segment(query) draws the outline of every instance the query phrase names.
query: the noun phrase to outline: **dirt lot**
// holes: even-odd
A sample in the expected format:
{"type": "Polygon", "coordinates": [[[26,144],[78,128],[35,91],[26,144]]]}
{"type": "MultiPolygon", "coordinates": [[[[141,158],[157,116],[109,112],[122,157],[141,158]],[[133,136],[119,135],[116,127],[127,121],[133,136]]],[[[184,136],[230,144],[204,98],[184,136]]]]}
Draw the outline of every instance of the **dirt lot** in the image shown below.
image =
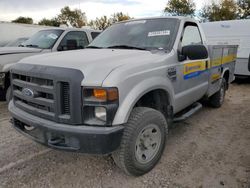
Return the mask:
{"type": "Polygon", "coordinates": [[[250,188],[250,81],[246,83],[235,83],[231,86],[226,98],[224,106],[219,109],[204,108],[198,113],[186,121],[178,124],[171,130],[165,150],[161,160],[157,166],[149,173],[141,177],[135,178],[124,175],[114,164],[112,160],[109,156],[103,157],[98,157],[72,153],[50,150],[26,138],[19,134],[10,126],[6,103],[0,103],[0,187],[110,187],[155,187],[202,188],[207,187],[218,188],[222,187],[233,188],[250,188]]]}

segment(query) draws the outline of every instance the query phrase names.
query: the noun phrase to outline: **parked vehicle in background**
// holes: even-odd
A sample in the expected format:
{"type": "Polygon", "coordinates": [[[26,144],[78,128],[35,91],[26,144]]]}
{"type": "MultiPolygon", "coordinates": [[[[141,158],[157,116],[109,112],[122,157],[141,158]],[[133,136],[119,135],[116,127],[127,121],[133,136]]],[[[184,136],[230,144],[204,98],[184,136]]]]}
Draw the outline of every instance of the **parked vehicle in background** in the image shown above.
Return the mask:
{"type": "Polygon", "coordinates": [[[12,116],[13,126],[20,132],[38,142],[53,148],[70,151],[94,154],[111,154],[116,164],[127,174],[136,176],[144,174],[152,169],[160,158],[165,147],[168,129],[172,122],[183,120],[200,109],[202,105],[196,101],[206,98],[211,106],[218,108],[223,104],[225,95],[229,85],[234,79],[234,70],[237,50],[237,46],[231,45],[207,45],[205,36],[198,22],[192,19],[183,17],[159,17],[144,19],[132,20],[114,24],[97,37],[85,50],[43,55],[25,58],[11,68],[13,99],[9,104],[9,110],[12,116]]]}
{"type": "Polygon", "coordinates": [[[29,39],[25,37],[21,38],[19,38],[15,40],[10,42],[6,45],[3,47],[18,47],[24,42],[29,39]]]}
{"type": "Polygon", "coordinates": [[[245,19],[247,20],[239,20],[223,21],[213,22],[203,23],[202,26],[204,30],[206,36],[209,42],[213,44],[235,44],[239,45],[239,47],[237,55],[237,60],[235,70],[235,76],[240,77],[250,77],[250,72],[248,68],[248,63],[250,60],[250,19],[245,19]]]}
{"type": "Polygon", "coordinates": [[[0,62],[0,99],[9,101],[12,95],[10,87],[10,82],[9,71],[11,66],[16,63],[20,60],[25,57],[31,56],[43,53],[49,53],[54,52],[71,50],[84,49],[93,39],[95,37],[100,33],[100,31],[88,29],[64,28],[50,28],[52,29],[41,30],[17,47],[4,47],[0,48],[0,57],[1,55],[0,62]]]}
{"type": "Polygon", "coordinates": [[[28,38],[30,37],[37,32],[43,29],[50,28],[52,27],[36,25],[28,24],[11,23],[7,22],[0,22],[0,47],[2,47],[15,40],[19,38],[28,38]]]}

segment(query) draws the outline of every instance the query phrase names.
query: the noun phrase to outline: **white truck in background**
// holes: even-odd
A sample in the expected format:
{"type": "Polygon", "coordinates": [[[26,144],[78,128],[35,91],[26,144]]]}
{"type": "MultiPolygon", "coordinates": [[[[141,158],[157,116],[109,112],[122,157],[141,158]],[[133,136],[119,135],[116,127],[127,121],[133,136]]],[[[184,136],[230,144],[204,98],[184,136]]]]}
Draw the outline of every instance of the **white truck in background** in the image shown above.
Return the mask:
{"type": "Polygon", "coordinates": [[[80,49],[84,49],[101,31],[89,29],[90,28],[83,28],[79,29],[75,28],[51,28],[42,30],[41,30],[35,34],[30,38],[17,47],[1,47],[0,50],[0,100],[7,100],[8,103],[11,98],[12,94],[10,87],[10,79],[9,75],[10,67],[17,62],[22,59],[26,57],[44,53],[48,53],[62,51],[75,50],[80,49]]]}
{"type": "Polygon", "coordinates": [[[0,22],[0,47],[3,47],[12,42],[17,40],[18,39],[27,38],[27,39],[37,32],[43,29],[48,29],[53,27],[44,26],[29,24],[10,23],[8,22],[0,22]]]}
{"type": "Polygon", "coordinates": [[[208,43],[215,44],[231,44],[235,45],[235,44],[239,46],[237,54],[237,57],[235,71],[235,76],[238,77],[250,77],[250,19],[245,19],[247,20],[238,20],[222,21],[212,22],[202,23],[201,25],[203,28],[205,34],[208,41],[208,43]]]}

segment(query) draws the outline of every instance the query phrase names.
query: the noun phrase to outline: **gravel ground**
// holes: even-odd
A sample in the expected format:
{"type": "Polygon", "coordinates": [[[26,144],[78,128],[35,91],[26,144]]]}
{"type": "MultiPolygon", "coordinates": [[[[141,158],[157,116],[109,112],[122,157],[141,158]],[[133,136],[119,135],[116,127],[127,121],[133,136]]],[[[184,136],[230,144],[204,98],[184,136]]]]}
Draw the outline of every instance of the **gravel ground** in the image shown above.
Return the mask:
{"type": "Polygon", "coordinates": [[[0,103],[0,187],[99,187],[134,187],[153,187],[204,188],[218,188],[222,187],[233,188],[250,188],[250,80],[245,83],[234,83],[227,94],[225,103],[221,109],[204,108],[198,113],[184,122],[176,124],[170,132],[164,153],[159,163],[152,171],[145,175],[137,178],[127,176],[120,171],[115,165],[109,156],[103,157],[78,154],[52,150],[35,143],[16,132],[10,125],[9,121],[10,117],[7,111],[7,106],[4,102],[0,103]]]}

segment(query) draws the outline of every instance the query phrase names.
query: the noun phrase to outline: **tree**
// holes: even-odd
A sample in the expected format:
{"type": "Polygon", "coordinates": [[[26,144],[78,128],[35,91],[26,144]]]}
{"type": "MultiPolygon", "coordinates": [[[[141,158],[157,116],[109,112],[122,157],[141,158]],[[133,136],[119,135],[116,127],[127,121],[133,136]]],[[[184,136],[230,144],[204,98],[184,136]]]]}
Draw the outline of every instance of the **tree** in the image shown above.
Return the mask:
{"type": "Polygon", "coordinates": [[[175,16],[186,16],[191,15],[189,16],[194,16],[195,12],[195,7],[196,7],[194,2],[192,1],[194,0],[169,0],[164,10],[165,13],[175,16]]]}
{"type": "Polygon", "coordinates": [[[19,17],[14,20],[11,21],[14,23],[20,23],[29,24],[33,24],[33,19],[29,17],[23,17],[21,16],[19,17]]]}
{"type": "Polygon", "coordinates": [[[241,19],[245,19],[250,17],[250,0],[239,0],[237,1],[238,9],[238,17],[241,19]]]}
{"type": "Polygon", "coordinates": [[[112,24],[110,21],[107,16],[104,16],[100,18],[96,18],[96,20],[91,20],[89,24],[89,26],[90,26],[94,29],[104,30],[112,24]]]}
{"type": "Polygon", "coordinates": [[[233,1],[235,0],[220,0],[220,1],[217,5],[215,2],[211,2],[213,3],[209,5],[205,5],[202,9],[200,15],[202,17],[203,21],[214,21],[229,20],[233,20],[237,18],[237,4],[233,1]]]}
{"type": "Polygon", "coordinates": [[[52,26],[59,27],[60,25],[60,23],[57,18],[48,19],[44,18],[38,23],[39,25],[52,26]]]}
{"type": "Polygon", "coordinates": [[[114,23],[127,20],[131,19],[132,18],[128,15],[121,12],[116,13],[112,14],[110,18],[106,17],[108,16],[103,16],[100,18],[96,18],[95,20],[91,20],[88,25],[92,27],[94,29],[104,30],[108,27],[112,25],[114,23]]]}
{"type": "Polygon", "coordinates": [[[121,12],[117,12],[119,13],[115,13],[111,16],[110,20],[113,24],[114,23],[127,20],[131,19],[131,18],[128,14],[124,14],[121,12]]]}
{"type": "Polygon", "coordinates": [[[86,25],[87,21],[85,13],[83,12],[79,9],[69,10],[71,9],[67,6],[61,9],[61,13],[58,15],[58,19],[61,24],[66,24],[67,26],[72,25],[70,26],[81,28],[81,27],[86,25]]]}

